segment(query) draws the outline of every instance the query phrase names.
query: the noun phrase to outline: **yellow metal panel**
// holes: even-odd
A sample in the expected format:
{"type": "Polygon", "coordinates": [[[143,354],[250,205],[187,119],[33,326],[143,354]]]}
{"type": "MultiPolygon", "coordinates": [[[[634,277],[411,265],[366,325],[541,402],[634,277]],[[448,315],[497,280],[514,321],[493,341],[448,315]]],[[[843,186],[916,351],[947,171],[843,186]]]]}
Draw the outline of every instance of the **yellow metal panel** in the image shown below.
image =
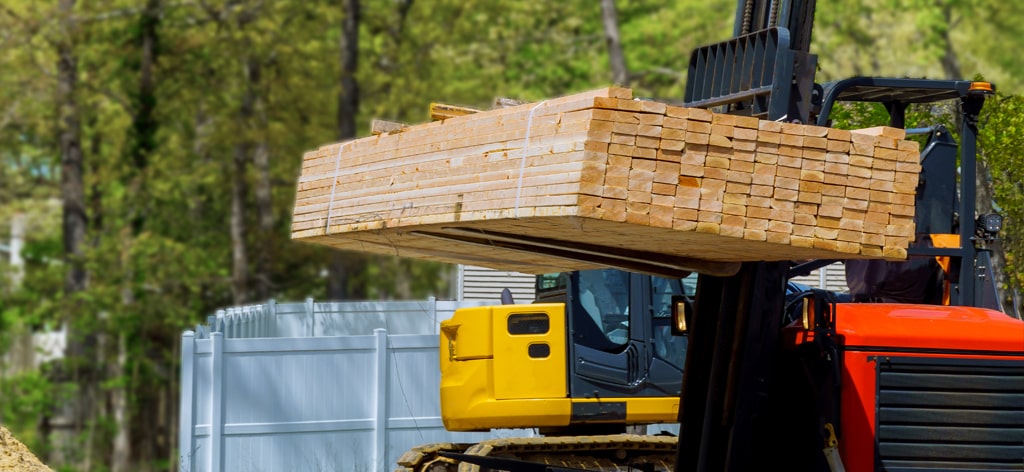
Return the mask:
{"type": "Polygon", "coordinates": [[[496,428],[521,428],[565,426],[569,424],[571,413],[571,405],[568,398],[546,399],[495,400],[493,389],[493,360],[488,359],[465,361],[441,362],[448,365],[442,369],[440,394],[441,400],[441,415],[446,429],[450,431],[483,431],[496,428]]]}
{"type": "MultiPolygon", "coordinates": [[[[489,358],[469,361],[442,361],[441,383],[440,390],[442,419],[447,429],[451,431],[461,431],[474,430],[480,427],[475,421],[479,407],[493,401],[492,375],[493,363],[489,358]]],[[[490,429],[489,425],[482,429],[490,429]]]]}
{"type": "MultiPolygon", "coordinates": [[[[564,307],[560,304],[539,304],[461,309],[449,320],[442,323],[440,352],[442,420],[449,431],[474,431],[502,428],[567,426],[571,415],[571,403],[567,397],[565,327],[564,307]],[[547,317],[547,330],[543,333],[509,334],[509,318],[521,314],[516,320],[536,321],[538,313],[547,317]],[[530,346],[544,344],[550,349],[548,355],[542,358],[530,357],[530,346]],[[495,395],[499,388],[505,389],[505,396],[495,395]],[[513,386],[511,393],[519,397],[509,399],[509,386],[513,386]]],[[[512,331],[523,331],[522,327],[536,327],[535,323],[516,324],[512,331]]]]}
{"type": "MultiPolygon", "coordinates": [[[[567,365],[566,324],[563,304],[533,304],[529,305],[510,305],[494,307],[493,339],[494,357],[494,397],[499,400],[561,398],[567,397],[567,365]],[[510,321],[529,319],[531,314],[547,318],[547,330],[542,333],[536,332],[510,333],[510,321]]],[[[517,331],[514,323],[511,331],[517,331]]]]}
{"type": "Polygon", "coordinates": [[[442,377],[441,394],[442,419],[446,429],[450,431],[484,431],[496,428],[516,428],[555,427],[568,425],[571,414],[571,406],[569,398],[539,399],[496,400],[493,395],[492,385],[493,359],[459,362],[457,375],[442,377]]]}
{"type": "Polygon", "coordinates": [[[465,360],[489,358],[493,355],[492,338],[492,307],[462,308],[456,311],[452,318],[441,323],[441,356],[450,360],[465,360]]]}

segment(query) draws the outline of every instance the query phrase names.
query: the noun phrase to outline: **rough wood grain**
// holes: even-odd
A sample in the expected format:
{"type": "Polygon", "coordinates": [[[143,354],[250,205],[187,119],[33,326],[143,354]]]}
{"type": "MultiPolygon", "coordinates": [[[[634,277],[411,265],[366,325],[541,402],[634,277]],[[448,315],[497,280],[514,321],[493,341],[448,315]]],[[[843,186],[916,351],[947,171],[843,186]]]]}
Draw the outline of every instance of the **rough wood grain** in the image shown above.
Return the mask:
{"type": "Polygon", "coordinates": [[[292,238],[341,248],[530,272],[614,266],[676,269],[694,266],[693,260],[728,262],[820,258],[905,258],[909,241],[914,237],[913,206],[918,171],[916,143],[905,141],[904,131],[887,127],[847,131],[718,114],[632,98],[629,89],[611,88],[484,112],[446,107],[443,121],[401,128],[398,132],[327,145],[306,154],[298,182],[292,228],[292,238]]]}

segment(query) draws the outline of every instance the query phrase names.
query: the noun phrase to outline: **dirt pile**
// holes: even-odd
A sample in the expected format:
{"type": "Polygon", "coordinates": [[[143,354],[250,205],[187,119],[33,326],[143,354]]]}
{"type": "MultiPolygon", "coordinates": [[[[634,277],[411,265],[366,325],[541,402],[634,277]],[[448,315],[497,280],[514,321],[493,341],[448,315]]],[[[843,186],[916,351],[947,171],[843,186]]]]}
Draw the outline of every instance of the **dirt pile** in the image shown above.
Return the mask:
{"type": "Polygon", "coordinates": [[[24,444],[19,441],[5,428],[0,425],[0,472],[16,471],[21,472],[52,472],[52,470],[41,462],[24,444]]]}

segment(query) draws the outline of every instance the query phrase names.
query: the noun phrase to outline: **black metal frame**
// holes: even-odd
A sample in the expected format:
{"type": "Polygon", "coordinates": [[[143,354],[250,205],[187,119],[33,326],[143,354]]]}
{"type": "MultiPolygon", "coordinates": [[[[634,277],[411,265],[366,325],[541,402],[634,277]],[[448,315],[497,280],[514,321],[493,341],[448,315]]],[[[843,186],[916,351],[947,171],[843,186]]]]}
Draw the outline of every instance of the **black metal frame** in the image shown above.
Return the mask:
{"type": "Polygon", "coordinates": [[[790,32],[783,28],[770,28],[734,38],[727,41],[698,48],[691,55],[684,103],[686,107],[711,108],[749,101],[750,114],[755,116],[766,114],[766,119],[775,120],[788,116],[791,101],[789,97],[790,81],[777,79],[792,77],[794,68],[793,52],[790,48],[790,32]]]}
{"type": "Polygon", "coordinates": [[[737,0],[737,4],[733,37],[739,37],[757,31],[777,27],[782,27],[793,32],[792,49],[796,51],[808,52],[812,32],[814,11],[816,6],[816,0],[737,0]]]}
{"type": "Polygon", "coordinates": [[[687,107],[718,108],[728,112],[750,115],[773,121],[781,120],[807,123],[810,116],[817,56],[809,53],[809,48],[816,0],[738,0],[733,38],[719,43],[698,48],[691,54],[684,103],[687,107]]]}
{"type": "MultiPolygon", "coordinates": [[[[964,306],[980,306],[979,292],[984,292],[975,273],[979,256],[988,260],[988,251],[977,247],[975,233],[976,183],[977,121],[986,96],[991,94],[992,90],[974,90],[971,81],[862,77],[856,77],[825,85],[820,112],[817,118],[817,125],[828,126],[830,122],[830,114],[836,102],[870,102],[883,104],[890,113],[890,126],[905,128],[905,110],[911,103],[930,103],[947,100],[959,100],[961,116],[960,123],[960,169],[958,222],[960,241],[960,248],[931,248],[919,247],[911,248],[907,253],[912,257],[949,256],[960,260],[957,289],[951,298],[950,304],[964,306]]],[[[982,293],[981,298],[990,298],[982,293]]]]}
{"type": "Polygon", "coordinates": [[[762,432],[757,417],[770,390],[778,347],[778,333],[781,326],[785,302],[785,286],[789,265],[788,261],[745,263],[737,275],[726,278],[702,276],[699,282],[689,344],[683,376],[683,391],[679,411],[680,432],[676,471],[731,471],[750,470],[757,467],[749,447],[762,432]]]}

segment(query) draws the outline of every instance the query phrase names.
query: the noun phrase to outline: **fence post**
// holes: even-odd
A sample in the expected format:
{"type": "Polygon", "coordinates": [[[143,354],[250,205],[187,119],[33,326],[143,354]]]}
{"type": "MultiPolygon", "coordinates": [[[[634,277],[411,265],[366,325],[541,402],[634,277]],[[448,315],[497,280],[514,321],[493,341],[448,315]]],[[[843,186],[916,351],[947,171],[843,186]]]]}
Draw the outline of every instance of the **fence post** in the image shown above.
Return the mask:
{"type": "Polygon", "coordinates": [[[312,297],[305,299],[305,309],[306,315],[310,325],[309,332],[310,337],[315,337],[315,323],[314,302],[312,297]]]}
{"type": "Polygon", "coordinates": [[[211,433],[210,437],[211,451],[211,461],[208,470],[218,472],[224,471],[223,444],[224,415],[223,408],[223,371],[224,333],[216,332],[211,334],[212,344],[212,375],[211,382],[213,394],[211,400],[211,433]]]}
{"type": "Polygon", "coordinates": [[[433,328],[435,332],[433,334],[439,334],[439,325],[437,317],[437,300],[435,296],[430,296],[428,300],[429,304],[429,314],[432,321],[433,328]]]}
{"type": "Polygon", "coordinates": [[[264,337],[276,337],[276,333],[273,329],[276,325],[276,299],[270,299],[267,304],[268,314],[265,318],[264,337]]]}
{"type": "Polygon", "coordinates": [[[182,336],[181,383],[179,422],[179,470],[185,472],[191,472],[195,470],[193,459],[195,453],[193,440],[195,431],[194,416],[194,371],[195,333],[191,331],[185,331],[182,336]]]}
{"type": "Polygon", "coordinates": [[[387,330],[379,328],[373,331],[376,338],[376,354],[375,405],[374,456],[374,471],[387,472],[386,453],[387,426],[388,370],[388,348],[387,343],[388,339],[387,330]]]}

